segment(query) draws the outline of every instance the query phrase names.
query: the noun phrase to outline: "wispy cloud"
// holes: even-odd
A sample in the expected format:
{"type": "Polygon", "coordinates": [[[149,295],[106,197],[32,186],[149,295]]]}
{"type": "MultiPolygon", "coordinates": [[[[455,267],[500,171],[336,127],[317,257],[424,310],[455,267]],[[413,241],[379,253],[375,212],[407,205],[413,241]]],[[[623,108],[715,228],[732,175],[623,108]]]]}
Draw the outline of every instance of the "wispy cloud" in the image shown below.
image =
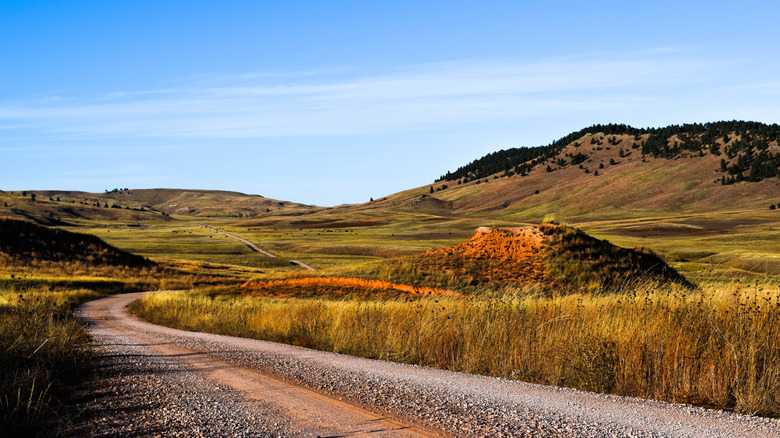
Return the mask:
{"type": "Polygon", "coordinates": [[[0,127],[82,138],[124,137],[193,138],[255,138],[281,136],[351,135],[443,128],[459,124],[504,123],[526,117],[534,117],[564,113],[618,110],[629,105],[642,105],[657,99],[659,90],[681,88],[695,82],[706,66],[672,50],[665,49],[629,55],[601,54],[527,62],[508,60],[465,61],[409,66],[390,73],[376,74],[336,71],[294,73],[252,74],[203,79],[165,89],[117,92],[97,97],[61,96],[57,99],[17,102],[0,102],[0,127]]]}

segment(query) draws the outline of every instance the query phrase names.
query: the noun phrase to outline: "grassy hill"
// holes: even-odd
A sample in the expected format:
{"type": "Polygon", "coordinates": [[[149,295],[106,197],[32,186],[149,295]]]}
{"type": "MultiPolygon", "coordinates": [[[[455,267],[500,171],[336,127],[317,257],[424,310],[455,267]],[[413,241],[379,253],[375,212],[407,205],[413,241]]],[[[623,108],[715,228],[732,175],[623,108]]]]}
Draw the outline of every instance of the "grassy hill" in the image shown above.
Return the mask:
{"type": "Polygon", "coordinates": [[[433,184],[392,195],[371,205],[375,208],[412,209],[443,212],[482,213],[511,220],[542,220],[547,213],[567,218],[618,218],[655,216],[673,213],[699,213],[744,210],[764,210],[780,202],[780,147],[778,143],[778,126],[747,122],[719,122],[705,125],[685,125],[654,129],[638,129],[623,125],[594,126],[571,134],[547,146],[505,150],[490,154],[443,176],[433,184]]]}
{"type": "Polygon", "coordinates": [[[172,216],[179,216],[209,218],[253,218],[274,215],[300,215],[319,210],[317,207],[296,203],[265,198],[261,196],[224,191],[168,189],[144,189],[138,190],[114,189],[103,193],[91,193],[75,191],[44,191],[0,192],[0,215],[33,221],[43,225],[66,225],[87,221],[113,221],[138,222],[158,220],[170,220],[172,216]]]}
{"type": "Polygon", "coordinates": [[[128,268],[150,268],[156,265],[147,259],[118,249],[108,244],[96,236],[41,226],[30,222],[12,219],[0,218],[0,260],[6,270],[13,270],[14,266],[24,271],[45,267],[53,268],[59,272],[70,272],[97,269],[128,268]]]}

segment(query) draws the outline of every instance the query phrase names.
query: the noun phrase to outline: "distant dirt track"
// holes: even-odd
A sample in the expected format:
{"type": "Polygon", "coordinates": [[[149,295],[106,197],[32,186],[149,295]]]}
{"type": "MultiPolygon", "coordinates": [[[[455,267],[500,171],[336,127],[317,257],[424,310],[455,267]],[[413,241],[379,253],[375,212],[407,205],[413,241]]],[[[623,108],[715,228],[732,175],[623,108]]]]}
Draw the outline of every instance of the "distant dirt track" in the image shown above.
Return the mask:
{"type": "Polygon", "coordinates": [[[127,313],[126,306],[144,293],[113,296],[85,304],[78,313],[89,324],[88,332],[94,340],[102,370],[117,370],[119,382],[108,388],[90,390],[107,397],[96,410],[85,400],[84,421],[73,426],[73,435],[149,436],[373,436],[511,436],[594,437],[615,436],[658,437],[780,437],[780,420],[751,417],[688,406],[597,394],[427,368],[358,358],[263,341],[176,330],[142,322],[127,313]]]}
{"type": "MultiPolygon", "coordinates": [[[[261,249],[257,245],[250,241],[234,235],[215,229],[215,228],[203,225],[199,225],[204,228],[215,232],[223,235],[230,238],[238,240],[247,245],[251,249],[256,252],[260,253],[271,258],[275,258],[276,256],[261,249]]],[[[295,260],[290,260],[291,263],[302,267],[308,270],[315,271],[316,269],[302,262],[295,260]]]]}

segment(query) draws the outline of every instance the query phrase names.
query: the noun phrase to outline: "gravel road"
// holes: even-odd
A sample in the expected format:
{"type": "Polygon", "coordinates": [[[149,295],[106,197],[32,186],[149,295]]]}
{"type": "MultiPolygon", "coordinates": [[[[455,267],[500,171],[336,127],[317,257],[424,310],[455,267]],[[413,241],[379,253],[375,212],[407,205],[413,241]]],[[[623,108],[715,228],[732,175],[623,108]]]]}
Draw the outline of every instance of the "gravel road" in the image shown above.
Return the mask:
{"type": "Polygon", "coordinates": [[[75,402],[76,417],[66,436],[442,436],[597,437],[780,437],[780,420],[745,416],[689,406],[598,394],[353,357],[268,342],[210,334],[187,332],[145,323],[127,315],[126,306],[139,297],[142,293],[113,296],[86,304],[79,310],[98,351],[99,379],[89,391],[84,390],[75,402]]]}

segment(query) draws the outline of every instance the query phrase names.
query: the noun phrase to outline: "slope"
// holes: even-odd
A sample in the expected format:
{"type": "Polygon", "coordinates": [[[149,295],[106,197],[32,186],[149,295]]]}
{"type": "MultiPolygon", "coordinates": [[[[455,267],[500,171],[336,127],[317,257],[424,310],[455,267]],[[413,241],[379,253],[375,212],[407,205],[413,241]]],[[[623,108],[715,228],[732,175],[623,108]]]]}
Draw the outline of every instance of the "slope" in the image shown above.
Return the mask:
{"type": "Polygon", "coordinates": [[[13,271],[17,268],[26,271],[44,268],[55,268],[59,272],[88,271],[93,269],[103,270],[115,268],[154,268],[154,263],[142,257],[117,249],[95,236],[41,226],[30,222],[0,217],[0,261],[4,268],[13,271]]]}
{"type": "Polygon", "coordinates": [[[0,215],[33,221],[43,225],[66,225],[86,221],[117,221],[136,222],[156,220],[170,220],[172,216],[228,218],[251,218],[272,215],[301,215],[320,209],[316,207],[235,192],[203,190],[163,189],[114,189],[99,193],[91,193],[75,191],[44,191],[0,192],[0,215]]]}
{"type": "Polygon", "coordinates": [[[654,129],[637,129],[622,125],[594,126],[571,134],[548,146],[500,151],[481,158],[453,172],[449,172],[433,184],[392,195],[360,208],[437,211],[441,214],[486,214],[508,220],[539,221],[549,213],[570,219],[585,218],[597,219],[658,216],[673,214],[723,212],[765,209],[780,201],[780,149],[778,145],[778,126],[747,122],[719,122],[705,125],[685,125],[654,129]]]}

